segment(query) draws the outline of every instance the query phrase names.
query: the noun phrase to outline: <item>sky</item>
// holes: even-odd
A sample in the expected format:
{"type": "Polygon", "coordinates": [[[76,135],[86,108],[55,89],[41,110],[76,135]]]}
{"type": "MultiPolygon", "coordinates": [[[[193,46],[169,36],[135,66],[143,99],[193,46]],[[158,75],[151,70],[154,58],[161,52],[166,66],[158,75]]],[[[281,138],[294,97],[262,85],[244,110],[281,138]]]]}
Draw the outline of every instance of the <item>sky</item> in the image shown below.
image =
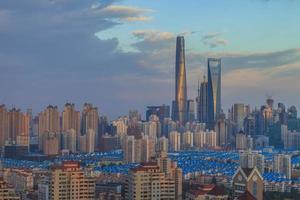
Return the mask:
{"type": "Polygon", "coordinates": [[[218,57],[222,59],[222,106],[225,112],[234,103],[242,103],[249,104],[253,107],[263,105],[267,96],[272,96],[276,102],[283,102],[288,106],[295,105],[300,109],[300,88],[298,84],[300,76],[300,0],[209,0],[91,0],[0,0],[0,104],[6,104],[8,108],[15,106],[22,109],[31,108],[37,113],[43,110],[48,104],[58,105],[61,111],[65,102],[73,102],[80,111],[85,101],[97,106],[101,115],[108,115],[111,119],[127,114],[129,109],[137,109],[144,114],[147,105],[171,104],[175,94],[175,40],[177,35],[185,35],[186,49],[186,62],[188,93],[190,100],[197,96],[197,85],[206,73],[207,57],[218,57]]]}

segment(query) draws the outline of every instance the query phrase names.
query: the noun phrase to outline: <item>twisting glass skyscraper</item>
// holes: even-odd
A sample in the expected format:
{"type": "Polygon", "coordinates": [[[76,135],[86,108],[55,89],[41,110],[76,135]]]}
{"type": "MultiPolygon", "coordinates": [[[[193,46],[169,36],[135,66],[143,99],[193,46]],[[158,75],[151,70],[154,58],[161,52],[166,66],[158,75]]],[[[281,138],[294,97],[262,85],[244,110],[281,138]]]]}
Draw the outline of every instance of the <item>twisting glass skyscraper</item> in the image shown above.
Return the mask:
{"type": "Polygon", "coordinates": [[[208,128],[213,128],[214,126],[215,121],[218,115],[220,114],[221,110],[221,59],[213,58],[209,58],[208,61],[208,112],[208,128]]]}
{"type": "Polygon", "coordinates": [[[187,118],[187,88],[186,79],[185,58],[185,47],[184,38],[183,36],[179,36],[177,37],[176,50],[176,65],[175,76],[176,80],[175,87],[175,100],[173,104],[173,120],[178,121],[183,125],[186,122],[187,118]]]}

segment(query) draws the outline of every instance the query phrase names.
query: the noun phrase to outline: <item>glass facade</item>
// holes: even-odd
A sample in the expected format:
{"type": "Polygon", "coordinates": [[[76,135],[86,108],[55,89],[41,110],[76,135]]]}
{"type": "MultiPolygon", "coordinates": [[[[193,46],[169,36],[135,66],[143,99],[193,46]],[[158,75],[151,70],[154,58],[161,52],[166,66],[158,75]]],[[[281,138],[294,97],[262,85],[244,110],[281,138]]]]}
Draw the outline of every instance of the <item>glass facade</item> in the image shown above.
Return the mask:
{"type": "Polygon", "coordinates": [[[208,124],[209,128],[213,128],[216,117],[220,114],[221,110],[221,59],[213,58],[209,58],[208,61],[208,124]]]}
{"type": "Polygon", "coordinates": [[[175,74],[176,78],[175,89],[175,103],[173,109],[174,109],[174,113],[173,120],[178,121],[183,125],[187,120],[187,90],[186,79],[185,58],[185,47],[184,38],[183,36],[179,36],[177,37],[176,50],[176,65],[175,74]]]}

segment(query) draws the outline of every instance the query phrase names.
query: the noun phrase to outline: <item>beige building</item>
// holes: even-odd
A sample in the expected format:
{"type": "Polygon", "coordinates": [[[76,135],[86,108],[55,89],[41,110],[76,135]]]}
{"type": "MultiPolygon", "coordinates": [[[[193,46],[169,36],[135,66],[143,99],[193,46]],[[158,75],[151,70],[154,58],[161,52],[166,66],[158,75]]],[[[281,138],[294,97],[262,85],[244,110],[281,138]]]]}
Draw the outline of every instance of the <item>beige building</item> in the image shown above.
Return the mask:
{"type": "Polygon", "coordinates": [[[142,138],[136,138],[133,136],[126,136],[124,140],[123,148],[124,154],[124,162],[129,163],[135,163],[146,162],[150,161],[151,157],[155,157],[155,144],[154,139],[151,138],[147,136],[143,136],[142,138]]]}
{"type": "Polygon", "coordinates": [[[163,153],[157,160],[157,162],[142,163],[142,166],[136,168],[131,170],[127,178],[126,187],[126,193],[125,198],[128,200],[153,200],[182,199],[182,170],[166,156],[166,153],[163,153]]]}
{"type": "MultiPolygon", "coordinates": [[[[67,150],[68,150],[73,153],[76,153],[77,151],[77,137],[76,133],[74,129],[71,129],[66,132],[62,132],[61,134],[62,138],[60,139],[62,139],[61,143],[62,147],[62,149],[67,150]]],[[[80,139],[79,136],[78,138],[80,139]]]]}
{"type": "Polygon", "coordinates": [[[5,142],[8,138],[8,126],[9,128],[8,119],[8,112],[4,104],[0,105],[0,146],[2,146],[6,143],[5,142]]]}
{"type": "Polygon", "coordinates": [[[277,173],[283,174],[287,177],[285,178],[291,179],[292,171],[291,155],[281,154],[275,154],[273,160],[273,171],[277,173]]]}
{"type": "Polygon", "coordinates": [[[12,144],[16,144],[21,145],[28,146],[28,143],[24,145],[24,141],[20,140],[22,144],[18,144],[17,141],[18,136],[28,137],[29,135],[29,122],[30,117],[27,115],[21,112],[20,109],[13,108],[7,113],[8,125],[8,134],[4,137],[6,137],[5,140],[12,144]]]}
{"type": "Polygon", "coordinates": [[[287,125],[282,125],[281,128],[281,141],[283,142],[285,150],[286,149],[295,149],[300,150],[300,132],[294,131],[289,131],[287,125]]]}
{"type": "Polygon", "coordinates": [[[60,133],[50,132],[46,132],[42,134],[42,149],[44,154],[47,155],[57,155],[59,154],[61,149],[60,150],[61,135],[60,133]]]}
{"type": "Polygon", "coordinates": [[[189,149],[193,147],[194,141],[194,133],[190,131],[187,131],[183,133],[182,138],[182,145],[183,149],[189,149]]]}
{"type": "Polygon", "coordinates": [[[43,144],[42,140],[43,138],[43,134],[46,132],[59,132],[61,131],[60,124],[60,115],[58,109],[58,107],[56,106],[49,105],[43,112],[39,113],[38,118],[38,131],[39,145],[39,149],[42,150],[43,148],[43,144]]]}
{"type": "Polygon", "coordinates": [[[64,109],[62,115],[62,130],[63,132],[67,132],[72,129],[74,129],[76,133],[77,136],[81,135],[80,130],[80,112],[75,110],[75,105],[70,103],[66,103],[64,107],[64,109]]]}
{"type": "Polygon", "coordinates": [[[30,170],[14,169],[8,168],[10,169],[5,170],[4,173],[4,180],[8,183],[14,187],[16,192],[32,191],[33,189],[33,174],[30,170]]]}
{"type": "Polygon", "coordinates": [[[169,148],[169,143],[168,138],[167,138],[164,136],[163,136],[159,138],[157,147],[158,149],[156,150],[161,151],[168,152],[169,148]]]}
{"type": "Polygon", "coordinates": [[[181,149],[181,134],[179,132],[175,131],[171,131],[169,135],[169,147],[171,151],[180,151],[181,149]]]}
{"type": "MultiPolygon", "coordinates": [[[[93,106],[92,104],[86,103],[85,103],[83,108],[81,120],[81,134],[89,134],[87,133],[93,131],[95,135],[93,139],[94,145],[92,145],[93,149],[95,148],[93,147],[99,148],[99,144],[100,138],[98,134],[99,116],[98,112],[98,108],[93,106]]],[[[91,151],[92,152],[95,150],[91,151]]],[[[88,135],[87,137],[89,137],[88,135]]]]}
{"type": "Polygon", "coordinates": [[[239,167],[233,177],[233,184],[232,182],[233,194],[234,198],[237,199],[247,191],[253,195],[257,200],[263,200],[263,195],[264,185],[263,178],[260,173],[256,167],[252,168],[243,168],[239,167]]]}
{"type": "Polygon", "coordinates": [[[64,200],[75,199],[90,200],[94,200],[95,196],[95,182],[94,178],[86,175],[84,171],[80,167],[79,162],[70,161],[66,161],[60,166],[56,166],[52,168],[51,178],[50,185],[50,200],[64,200]]]}
{"type": "Polygon", "coordinates": [[[7,200],[20,200],[20,197],[17,195],[16,194],[14,188],[6,183],[3,179],[4,178],[0,178],[0,199],[7,200]]]}
{"type": "Polygon", "coordinates": [[[217,146],[217,136],[216,132],[211,130],[212,131],[207,130],[205,131],[199,131],[195,132],[194,137],[194,146],[199,149],[204,148],[216,148],[217,146]]]}
{"type": "Polygon", "coordinates": [[[240,131],[240,132],[236,134],[236,149],[239,150],[245,150],[252,149],[253,147],[253,139],[250,135],[246,135],[244,132],[240,131]]]}

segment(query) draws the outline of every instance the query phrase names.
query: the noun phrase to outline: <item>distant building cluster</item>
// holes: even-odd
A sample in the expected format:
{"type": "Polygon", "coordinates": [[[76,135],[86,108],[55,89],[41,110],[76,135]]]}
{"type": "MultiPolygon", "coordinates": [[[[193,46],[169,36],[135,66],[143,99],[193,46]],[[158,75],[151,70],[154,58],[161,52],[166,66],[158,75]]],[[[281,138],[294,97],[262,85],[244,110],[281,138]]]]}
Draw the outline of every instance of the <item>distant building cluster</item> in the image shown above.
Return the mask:
{"type": "Polygon", "coordinates": [[[37,199],[41,200],[80,199],[144,200],[151,199],[199,200],[252,199],[262,200],[264,193],[273,191],[290,192],[300,187],[300,166],[293,165],[292,159],[299,156],[300,144],[300,122],[295,105],[288,108],[281,102],[275,107],[273,98],[268,96],[264,105],[253,108],[246,104],[239,102],[232,105],[228,112],[223,112],[221,99],[222,77],[222,62],[220,58],[207,58],[207,74],[199,84],[197,97],[188,98],[185,58],[185,42],[183,36],[178,36],[176,43],[175,74],[175,96],[171,106],[166,104],[147,106],[145,119],[137,110],[130,110],[128,116],[121,116],[111,121],[105,116],[100,115],[97,107],[89,103],[85,103],[80,111],[71,103],[66,103],[61,111],[57,106],[50,105],[35,115],[30,108],[25,113],[14,107],[10,109],[0,104],[0,135],[1,157],[0,199],[37,199]],[[111,152],[118,149],[122,156],[91,161],[85,158],[97,158],[98,152],[111,152]],[[31,169],[30,161],[39,159],[49,163],[48,168],[43,166],[31,169]],[[208,154],[224,154],[223,157],[198,157],[195,152],[201,151],[208,154]],[[183,152],[191,152],[177,160],[169,158],[183,152]],[[2,167],[2,161],[13,162],[16,166],[2,167]],[[26,161],[27,169],[19,166],[16,160],[26,161]],[[280,149],[274,154],[268,155],[267,149],[280,149]],[[190,164],[192,169],[188,170],[178,167],[190,164]],[[225,154],[233,151],[238,158],[225,154]],[[209,161],[209,166],[201,166],[203,161],[209,161]],[[121,169],[122,165],[126,170],[121,169]],[[70,158],[65,160],[60,158],[70,158]]]}

